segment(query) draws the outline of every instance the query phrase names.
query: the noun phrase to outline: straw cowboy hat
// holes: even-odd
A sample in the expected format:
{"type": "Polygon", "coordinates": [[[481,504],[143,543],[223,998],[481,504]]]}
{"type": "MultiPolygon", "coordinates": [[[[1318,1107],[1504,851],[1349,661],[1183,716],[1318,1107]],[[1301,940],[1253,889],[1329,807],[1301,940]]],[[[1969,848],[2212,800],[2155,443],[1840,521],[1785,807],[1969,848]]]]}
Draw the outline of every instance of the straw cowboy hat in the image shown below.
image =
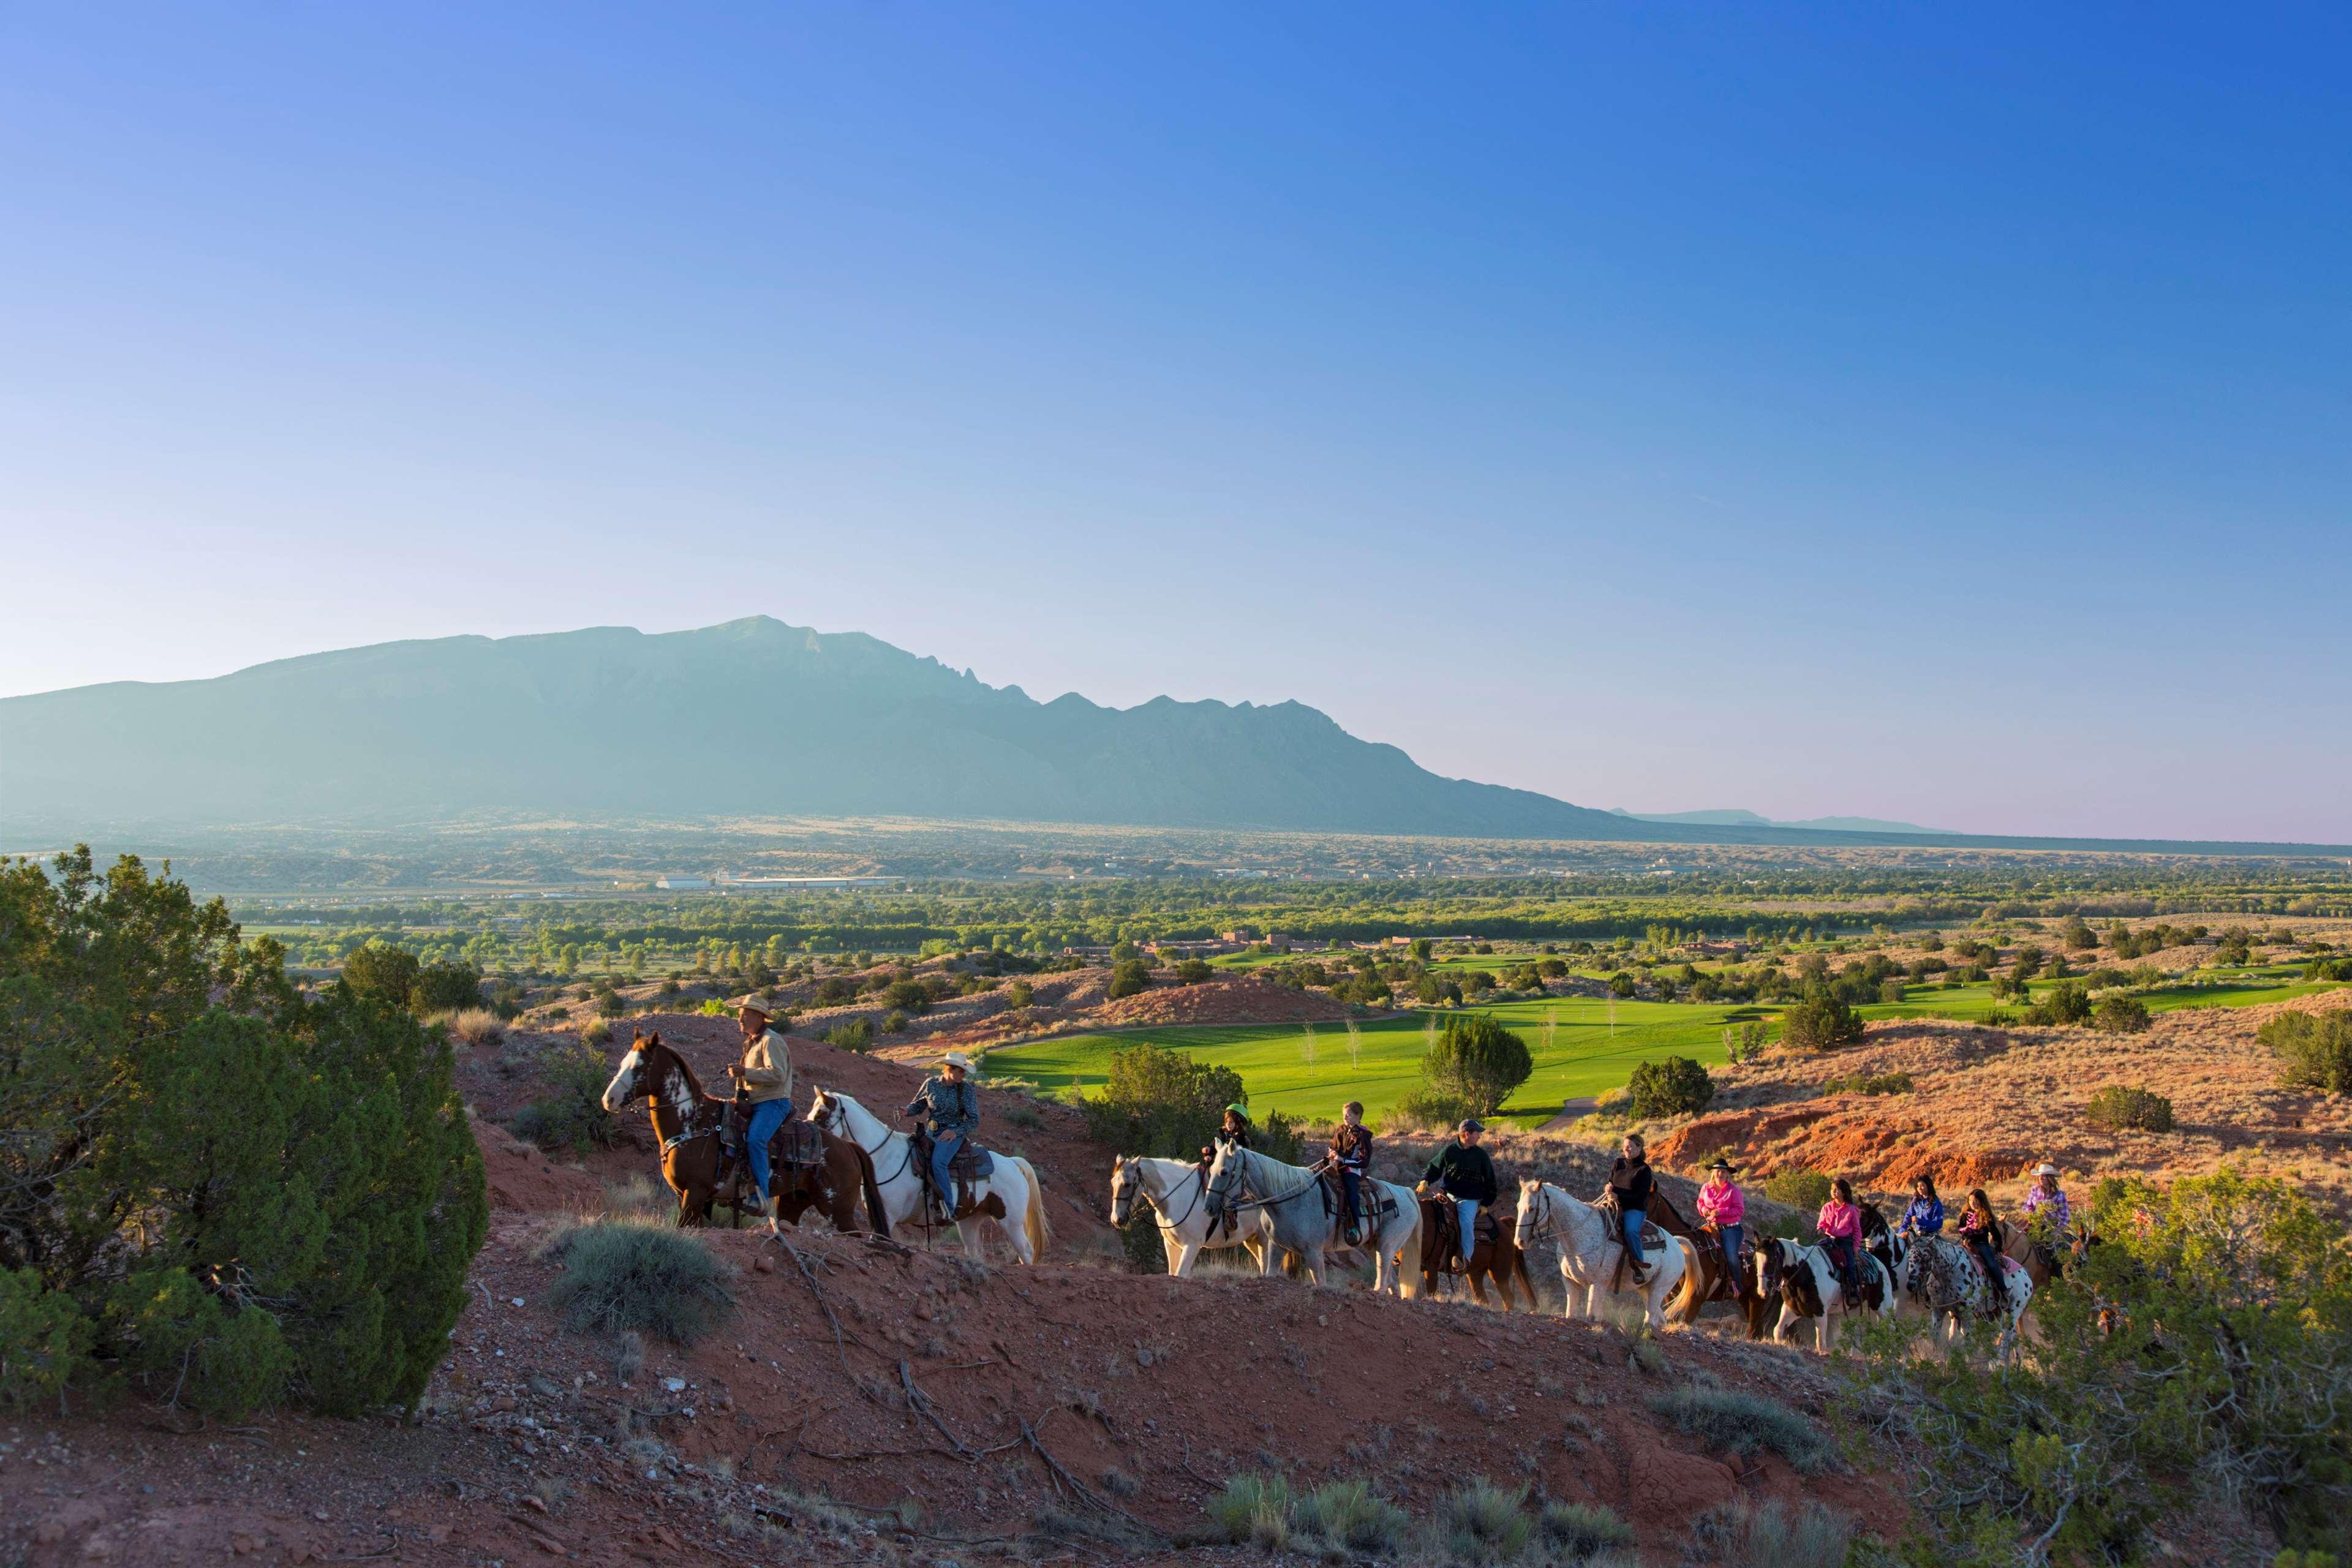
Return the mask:
{"type": "Polygon", "coordinates": [[[945,1054],[940,1059],[941,1068],[953,1067],[970,1070],[973,1065],[969,1057],[961,1051],[951,1051],[945,1054]]]}
{"type": "Polygon", "coordinates": [[[2062,1173],[2054,1164],[2045,1162],[2037,1166],[2032,1173],[2037,1176],[2056,1176],[2062,1173]]]}
{"type": "Polygon", "coordinates": [[[763,1018],[773,1018],[767,1006],[748,994],[743,1001],[737,1005],[738,1013],[749,1013],[755,1014],[763,1018]]]}

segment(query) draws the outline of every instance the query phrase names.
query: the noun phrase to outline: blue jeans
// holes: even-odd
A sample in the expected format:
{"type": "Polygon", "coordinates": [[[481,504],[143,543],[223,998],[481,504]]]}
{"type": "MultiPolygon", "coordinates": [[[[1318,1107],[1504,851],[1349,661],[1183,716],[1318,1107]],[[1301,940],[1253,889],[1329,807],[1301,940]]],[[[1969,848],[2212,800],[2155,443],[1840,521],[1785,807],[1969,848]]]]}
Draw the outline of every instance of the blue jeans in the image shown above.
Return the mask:
{"type": "Polygon", "coordinates": [[[1728,1273],[1736,1279],[1739,1268],[1739,1253],[1744,1226],[1738,1224],[1720,1226],[1717,1230],[1728,1273]]]}
{"type": "Polygon", "coordinates": [[[768,1198],[771,1177],[770,1142],[791,1110],[791,1101],[782,1098],[756,1103],[751,1109],[747,1131],[748,1157],[759,1200],[764,1205],[768,1198]]]}
{"type": "Polygon", "coordinates": [[[1455,1200],[1457,1209],[1460,1254],[1466,1263],[1477,1245],[1475,1224],[1481,1200],[1462,1198],[1455,1200]]]}
{"type": "Polygon", "coordinates": [[[964,1141],[961,1132],[941,1133],[933,1140],[930,1154],[930,1167],[936,1190],[944,1205],[952,1209],[955,1200],[949,1165],[964,1141]]]}
{"type": "Polygon", "coordinates": [[[1641,1237],[1647,1215],[1644,1209],[1627,1209],[1622,1212],[1622,1237],[1629,1260],[1637,1267],[1644,1266],[1645,1261],[1641,1237]]]}
{"type": "Polygon", "coordinates": [[[1353,1222],[1361,1216],[1360,1190],[1361,1178],[1357,1172],[1342,1167],[1339,1172],[1348,1219],[1353,1222]]]}

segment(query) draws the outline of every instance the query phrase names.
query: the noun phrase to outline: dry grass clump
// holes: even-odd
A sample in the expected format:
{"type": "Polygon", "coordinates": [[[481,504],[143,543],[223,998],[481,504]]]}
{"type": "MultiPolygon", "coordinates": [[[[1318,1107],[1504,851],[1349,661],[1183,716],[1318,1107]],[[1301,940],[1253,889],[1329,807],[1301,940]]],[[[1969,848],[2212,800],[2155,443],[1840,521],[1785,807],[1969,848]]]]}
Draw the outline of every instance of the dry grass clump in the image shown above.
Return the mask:
{"type": "Polygon", "coordinates": [[[733,1271],[699,1242],[653,1218],[596,1218],[563,1227],[541,1248],[541,1257],[560,1259],[564,1268],[550,1293],[572,1331],[618,1334],[629,1331],[650,1332],[678,1345],[693,1345],[732,1314],[735,1303],[725,1284],[733,1271]]]}
{"type": "Polygon", "coordinates": [[[1694,1548],[1699,1561],[1723,1564],[1727,1568],[1843,1568],[1853,1539],[1853,1524],[1849,1515],[1811,1501],[1793,1514],[1777,1500],[1753,1506],[1744,1500],[1704,1512],[1694,1524],[1694,1548]]]}
{"type": "Polygon", "coordinates": [[[499,1044],[506,1037],[506,1025],[497,1014],[487,1008],[468,1008],[444,1015],[441,1020],[453,1037],[469,1046],[477,1047],[499,1044]]]}
{"type": "Polygon", "coordinates": [[[1781,1404],[1742,1392],[1689,1384],[1664,1393],[1651,1400],[1651,1408],[1684,1431],[1719,1451],[1743,1456],[1768,1449],[1780,1454],[1802,1474],[1817,1474],[1834,1463],[1834,1448],[1825,1434],[1801,1415],[1781,1404]]]}

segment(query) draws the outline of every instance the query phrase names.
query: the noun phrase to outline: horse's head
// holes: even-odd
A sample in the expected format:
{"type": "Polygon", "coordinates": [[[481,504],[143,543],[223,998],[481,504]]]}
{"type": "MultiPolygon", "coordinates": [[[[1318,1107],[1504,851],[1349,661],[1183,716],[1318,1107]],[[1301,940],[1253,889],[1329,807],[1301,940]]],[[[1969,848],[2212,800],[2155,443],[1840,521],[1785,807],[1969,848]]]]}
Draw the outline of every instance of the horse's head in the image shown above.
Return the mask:
{"type": "Polygon", "coordinates": [[[632,1044],[603,1094],[602,1104],[608,1113],[617,1113],[634,1100],[658,1092],[658,1072],[648,1068],[649,1057],[668,1052],[657,1032],[648,1037],[633,1035],[632,1044]]]}
{"type": "Polygon", "coordinates": [[[819,1087],[804,1120],[816,1123],[835,1135],[845,1135],[846,1131],[840,1099],[832,1091],[819,1087]]]}
{"type": "Polygon", "coordinates": [[[1115,1160],[1111,1181],[1111,1219],[1116,1226],[1125,1226],[1132,1217],[1136,1203],[1141,1192],[1140,1162],[1139,1157],[1119,1157],[1115,1160]]]}
{"type": "Polygon", "coordinates": [[[1532,1238],[1536,1230],[1538,1218],[1548,1206],[1540,1181],[1522,1177],[1515,1214],[1517,1234],[1524,1240],[1532,1238]]]}
{"type": "Polygon", "coordinates": [[[1209,1215],[1213,1218],[1223,1215],[1244,1195],[1246,1152],[1237,1142],[1221,1142],[1216,1147],[1206,1191],[1209,1215]]]}
{"type": "Polygon", "coordinates": [[[1758,1293],[1767,1299],[1779,1292],[1781,1281],[1790,1264],[1788,1254],[1791,1245],[1782,1238],[1764,1237],[1758,1241],[1755,1251],[1758,1293]]]}

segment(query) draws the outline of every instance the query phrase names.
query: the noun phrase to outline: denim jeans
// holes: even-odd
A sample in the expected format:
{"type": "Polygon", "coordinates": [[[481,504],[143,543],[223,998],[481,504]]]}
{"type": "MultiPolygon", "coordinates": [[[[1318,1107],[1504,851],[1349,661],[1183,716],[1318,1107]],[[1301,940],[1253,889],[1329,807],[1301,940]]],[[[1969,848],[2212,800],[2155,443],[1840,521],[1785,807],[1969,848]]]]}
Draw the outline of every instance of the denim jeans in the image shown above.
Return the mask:
{"type": "Polygon", "coordinates": [[[1738,1259],[1743,1230],[1743,1225],[1732,1224],[1719,1226],[1719,1237],[1728,1273],[1736,1278],[1738,1272],[1738,1259]]]}
{"type": "Polygon", "coordinates": [[[751,1109],[746,1135],[751,1170],[760,1201],[764,1205],[768,1197],[771,1176],[770,1144],[778,1129],[790,1112],[792,1103],[783,1098],[757,1102],[751,1109]]]}
{"type": "Polygon", "coordinates": [[[1481,1200],[1456,1198],[1456,1205],[1460,1236],[1459,1244],[1461,1255],[1465,1262],[1476,1247],[1475,1222],[1481,1200]]]}
{"type": "Polygon", "coordinates": [[[1361,1217],[1360,1189],[1361,1178],[1358,1173],[1342,1167],[1339,1172],[1348,1219],[1352,1222],[1361,1217]]]}
{"type": "Polygon", "coordinates": [[[1646,1219],[1645,1210],[1637,1208],[1625,1209],[1622,1214],[1622,1237],[1630,1261],[1637,1267],[1643,1266],[1645,1262],[1642,1240],[1642,1234],[1646,1219]]]}
{"type": "Polygon", "coordinates": [[[962,1144],[963,1135],[960,1132],[941,1133],[934,1139],[930,1155],[930,1167],[935,1185],[943,1204],[952,1209],[955,1198],[950,1170],[950,1162],[962,1144]]]}

